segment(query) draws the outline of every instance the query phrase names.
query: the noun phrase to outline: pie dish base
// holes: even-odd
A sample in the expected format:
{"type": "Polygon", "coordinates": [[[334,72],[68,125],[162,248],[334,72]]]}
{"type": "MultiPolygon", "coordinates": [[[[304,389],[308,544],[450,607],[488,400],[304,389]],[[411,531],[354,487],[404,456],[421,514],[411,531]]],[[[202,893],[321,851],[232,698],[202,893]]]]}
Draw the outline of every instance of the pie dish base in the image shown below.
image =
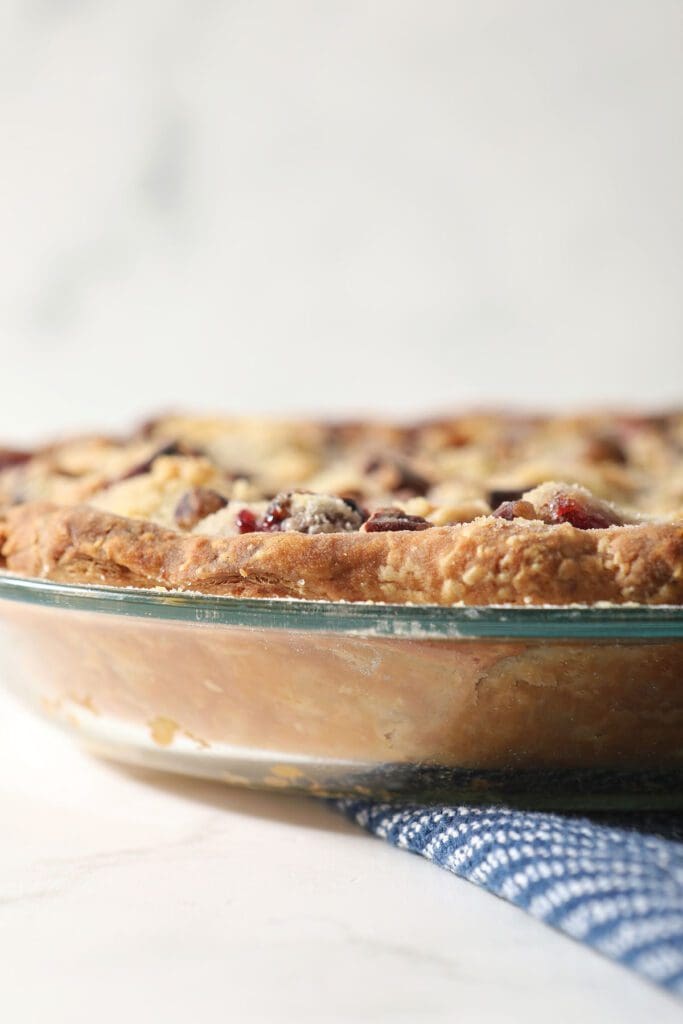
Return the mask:
{"type": "Polygon", "coordinates": [[[212,747],[210,754],[186,748],[163,749],[150,742],[146,730],[125,729],[118,723],[98,723],[84,717],[80,709],[72,708],[63,724],[70,732],[78,722],[78,742],[87,752],[119,764],[166,773],[195,777],[248,789],[292,792],[319,797],[365,797],[395,803],[443,801],[544,810],[627,811],[683,809],[683,770],[594,770],[567,769],[551,771],[480,771],[436,764],[368,763],[284,755],[219,745],[212,747]]]}

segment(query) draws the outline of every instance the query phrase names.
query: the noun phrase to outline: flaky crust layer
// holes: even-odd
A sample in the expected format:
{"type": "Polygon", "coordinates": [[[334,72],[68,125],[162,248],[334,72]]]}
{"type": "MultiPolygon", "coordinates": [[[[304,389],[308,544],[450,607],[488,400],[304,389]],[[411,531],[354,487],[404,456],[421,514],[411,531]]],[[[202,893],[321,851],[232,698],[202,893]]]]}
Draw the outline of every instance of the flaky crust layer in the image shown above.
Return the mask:
{"type": "Polygon", "coordinates": [[[65,582],[188,590],[239,597],[292,597],[309,599],[450,605],[612,603],[683,604],[683,525],[649,523],[581,531],[567,524],[549,526],[537,521],[480,518],[470,523],[413,532],[302,534],[295,533],[251,534],[233,537],[183,535],[145,521],[120,517],[85,505],[65,507],[36,503],[10,509],[5,522],[2,555],[8,571],[65,582]]]}

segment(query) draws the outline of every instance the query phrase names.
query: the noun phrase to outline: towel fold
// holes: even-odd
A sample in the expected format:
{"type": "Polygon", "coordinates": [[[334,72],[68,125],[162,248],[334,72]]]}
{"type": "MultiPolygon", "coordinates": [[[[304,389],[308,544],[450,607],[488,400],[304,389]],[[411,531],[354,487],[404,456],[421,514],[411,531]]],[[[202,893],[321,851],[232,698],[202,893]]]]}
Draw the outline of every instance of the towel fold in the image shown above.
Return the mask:
{"type": "Polygon", "coordinates": [[[683,814],[660,813],[580,817],[498,808],[380,804],[365,800],[347,799],[334,801],[335,806],[359,825],[396,846],[418,854],[518,906],[534,916],[683,998],[683,814]]]}

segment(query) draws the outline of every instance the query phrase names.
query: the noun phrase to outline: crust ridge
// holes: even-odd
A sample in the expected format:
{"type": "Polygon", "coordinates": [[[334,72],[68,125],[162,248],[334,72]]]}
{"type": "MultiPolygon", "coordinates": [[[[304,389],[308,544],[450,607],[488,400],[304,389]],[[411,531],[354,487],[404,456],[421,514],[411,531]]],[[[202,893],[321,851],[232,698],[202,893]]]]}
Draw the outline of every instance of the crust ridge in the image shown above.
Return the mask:
{"type": "Polygon", "coordinates": [[[479,518],[469,523],[437,527],[422,532],[340,533],[305,535],[291,532],[223,537],[181,534],[147,521],[127,518],[84,505],[65,506],[33,502],[9,509],[0,530],[3,563],[9,571],[63,582],[187,590],[239,597],[291,597],[312,599],[448,605],[614,603],[683,604],[683,524],[651,522],[593,530],[579,530],[567,523],[550,526],[538,521],[479,518]]]}

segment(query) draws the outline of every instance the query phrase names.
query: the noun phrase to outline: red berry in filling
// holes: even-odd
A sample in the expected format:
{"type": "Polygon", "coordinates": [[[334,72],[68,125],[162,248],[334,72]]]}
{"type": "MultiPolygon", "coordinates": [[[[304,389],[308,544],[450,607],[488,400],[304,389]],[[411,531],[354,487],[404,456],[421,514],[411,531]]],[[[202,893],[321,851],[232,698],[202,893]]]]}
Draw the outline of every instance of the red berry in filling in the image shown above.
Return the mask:
{"type": "Polygon", "coordinates": [[[258,528],[255,515],[249,509],[242,509],[237,513],[235,521],[236,522],[236,526],[240,534],[256,532],[258,528]]]}
{"type": "Polygon", "coordinates": [[[3,448],[0,448],[0,471],[16,466],[20,465],[30,460],[31,456],[29,452],[22,451],[3,448]]]}
{"type": "Polygon", "coordinates": [[[615,524],[616,519],[596,508],[592,508],[582,503],[572,496],[560,493],[553,498],[548,505],[552,523],[569,523],[576,528],[584,530],[597,529],[603,529],[615,524]]]}
{"type": "Polygon", "coordinates": [[[290,514],[290,507],[289,496],[285,496],[285,500],[273,499],[266,510],[261,528],[264,531],[279,531],[280,525],[290,514]]]}

